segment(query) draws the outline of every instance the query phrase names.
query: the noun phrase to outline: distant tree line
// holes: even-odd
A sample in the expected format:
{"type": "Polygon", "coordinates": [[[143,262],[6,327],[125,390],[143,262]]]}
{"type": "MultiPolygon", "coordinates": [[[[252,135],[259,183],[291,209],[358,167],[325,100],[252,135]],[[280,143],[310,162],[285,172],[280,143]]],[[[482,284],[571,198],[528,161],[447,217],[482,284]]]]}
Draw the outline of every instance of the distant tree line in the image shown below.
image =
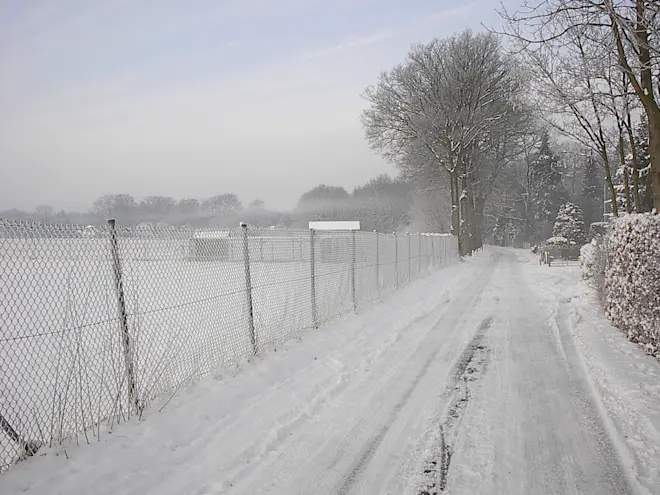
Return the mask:
{"type": "Polygon", "coordinates": [[[18,220],[54,223],[101,224],[111,217],[125,225],[137,225],[143,223],[158,223],[177,226],[186,225],[193,227],[235,227],[241,221],[257,227],[306,228],[310,220],[360,220],[363,229],[390,232],[405,228],[421,231],[437,231],[448,224],[448,211],[416,193],[413,184],[401,178],[392,178],[387,175],[380,175],[355,188],[351,193],[339,186],[318,185],[301,195],[295,208],[291,211],[274,211],[267,208],[263,200],[255,199],[245,207],[235,193],[223,193],[205,199],[185,198],[177,200],[166,196],[149,196],[139,199],[129,194],[107,194],[97,199],[88,211],[82,212],[57,210],[47,205],[39,205],[34,211],[10,210],[0,212],[0,217],[18,220]],[[434,211],[435,215],[426,215],[426,211],[434,211]]]}

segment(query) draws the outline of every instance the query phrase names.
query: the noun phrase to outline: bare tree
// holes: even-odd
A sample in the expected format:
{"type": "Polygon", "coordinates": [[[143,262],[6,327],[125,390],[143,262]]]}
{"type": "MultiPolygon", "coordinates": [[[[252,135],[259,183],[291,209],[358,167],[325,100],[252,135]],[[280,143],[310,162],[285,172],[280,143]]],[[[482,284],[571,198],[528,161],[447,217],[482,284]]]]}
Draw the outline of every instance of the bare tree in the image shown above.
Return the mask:
{"type": "Polygon", "coordinates": [[[371,106],[361,115],[366,136],[371,146],[400,167],[406,176],[418,182],[440,185],[448,179],[452,208],[452,231],[459,236],[459,244],[463,253],[468,252],[479,246],[479,239],[475,237],[475,189],[479,183],[475,170],[493,161],[480,159],[501,144],[501,136],[517,115],[517,110],[523,106],[519,99],[521,83],[520,73],[514,59],[503,54],[498,37],[492,34],[477,34],[467,31],[462,34],[445,39],[436,39],[425,45],[416,45],[412,47],[405,62],[381,74],[378,84],[366,88],[364,96],[371,106]]]}
{"type": "Polygon", "coordinates": [[[129,222],[135,219],[135,215],[137,208],[137,203],[134,197],[128,194],[109,194],[99,198],[92,204],[92,214],[97,217],[97,220],[112,218],[116,219],[120,222],[129,222]]]}
{"type": "Polygon", "coordinates": [[[54,207],[47,205],[40,205],[35,208],[35,213],[39,221],[48,222],[52,220],[54,215],[54,207]]]}
{"type": "MultiPolygon", "coordinates": [[[[650,181],[654,207],[660,210],[660,69],[658,64],[660,53],[660,2],[644,0],[538,0],[527,2],[519,11],[512,13],[503,10],[501,14],[507,22],[507,33],[523,43],[528,52],[531,47],[553,47],[557,52],[584,55],[579,52],[581,46],[589,45],[603,53],[614,53],[614,57],[608,57],[608,61],[625,75],[643,108],[649,123],[649,150],[651,157],[650,181]]],[[[592,86],[591,95],[599,94],[598,86],[592,86]]]]}

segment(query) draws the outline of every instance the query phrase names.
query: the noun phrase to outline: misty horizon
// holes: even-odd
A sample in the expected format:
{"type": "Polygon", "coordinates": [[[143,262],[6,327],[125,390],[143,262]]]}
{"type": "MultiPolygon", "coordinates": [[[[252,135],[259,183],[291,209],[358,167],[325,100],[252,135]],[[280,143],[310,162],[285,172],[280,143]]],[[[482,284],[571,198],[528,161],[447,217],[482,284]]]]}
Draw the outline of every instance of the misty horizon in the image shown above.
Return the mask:
{"type": "Polygon", "coordinates": [[[494,21],[494,3],[484,0],[466,3],[418,1],[404,7],[393,1],[321,2],[302,3],[291,0],[272,6],[257,2],[226,2],[222,7],[162,2],[156,7],[126,3],[82,2],[71,0],[54,6],[45,1],[1,4],[0,64],[7,78],[0,82],[0,109],[3,116],[0,155],[4,176],[0,189],[0,209],[32,209],[43,203],[56,209],[86,211],[99,196],[124,192],[137,197],[205,198],[224,193],[235,193],[245,205],[259,197],[271,210],[292,211],[302,193],[319,184],[339,185],[349,191],[379,174],[397,175],[394,167],[369,149],[358,117],[367,104],[360,98],[365,87],[375,82],[382,68],[402,61],[411,44],[494,21]]]}

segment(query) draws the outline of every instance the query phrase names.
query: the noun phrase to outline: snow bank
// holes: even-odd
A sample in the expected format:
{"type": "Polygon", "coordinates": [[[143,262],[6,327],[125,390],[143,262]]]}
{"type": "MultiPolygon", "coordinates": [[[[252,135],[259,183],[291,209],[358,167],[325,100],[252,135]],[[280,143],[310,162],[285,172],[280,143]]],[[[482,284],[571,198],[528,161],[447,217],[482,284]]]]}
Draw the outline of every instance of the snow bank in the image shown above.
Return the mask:
{"type": "MultiPolygon", "coordinates": [[[[660,485],[660,363],[652,357],[646,355],[607,320],[603,312],[598,306],[594,291],[579,282],[579,276],[571,266],[556,270],[545,270],[536,264],[535,260],[531,260],[525,272],[530,288],[542,294],[547,301],[550,309],[554,309],[558,325],[574,338],[579,355],[588,377],[588,384],[599,407],[603,407],[603,416],[611,438],[625,468],[635,479],[631,493],[648,494],[658,494],[660,485]]],[[[603,244],[599,241],[595,254],[597,263],[603,244]]]]}
{"type": "Polygon", "coordinates": [[[607,314],[613,324],[626,333],[629,339],[642,345],[648,353],[658,356],[660,349],[660,215],[647,213],[627,215],[616,220],[610,232],[601,248],[607,250],[607,258],[604,270],[604,283],[601,289],[607,314]]]}

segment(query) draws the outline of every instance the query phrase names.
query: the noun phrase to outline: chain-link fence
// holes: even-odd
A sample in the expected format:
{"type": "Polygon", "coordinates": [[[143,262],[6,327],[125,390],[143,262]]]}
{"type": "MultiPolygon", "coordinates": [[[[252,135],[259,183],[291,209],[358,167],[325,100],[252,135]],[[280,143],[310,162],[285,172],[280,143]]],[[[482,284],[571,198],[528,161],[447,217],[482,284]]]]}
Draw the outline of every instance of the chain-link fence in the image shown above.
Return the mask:
{"type": "Polygon", "coordinates": [[[455,238],[447,235],[388,235],[364,232],[262,230],[245,227],[234,230],[140,229],[115,226],[111,220],[105,228],[91,229],[73,225],[51,225],[0,220],[0,376],[0,471],[43,446],[69,438],[87,441],[101,436],[105,427],[139,413],[153,398],[172,396],[182,385],[241,362],[255,354],[312,329],[336,317],[359,309],[432,269],[459,259],[455,238]]]}

